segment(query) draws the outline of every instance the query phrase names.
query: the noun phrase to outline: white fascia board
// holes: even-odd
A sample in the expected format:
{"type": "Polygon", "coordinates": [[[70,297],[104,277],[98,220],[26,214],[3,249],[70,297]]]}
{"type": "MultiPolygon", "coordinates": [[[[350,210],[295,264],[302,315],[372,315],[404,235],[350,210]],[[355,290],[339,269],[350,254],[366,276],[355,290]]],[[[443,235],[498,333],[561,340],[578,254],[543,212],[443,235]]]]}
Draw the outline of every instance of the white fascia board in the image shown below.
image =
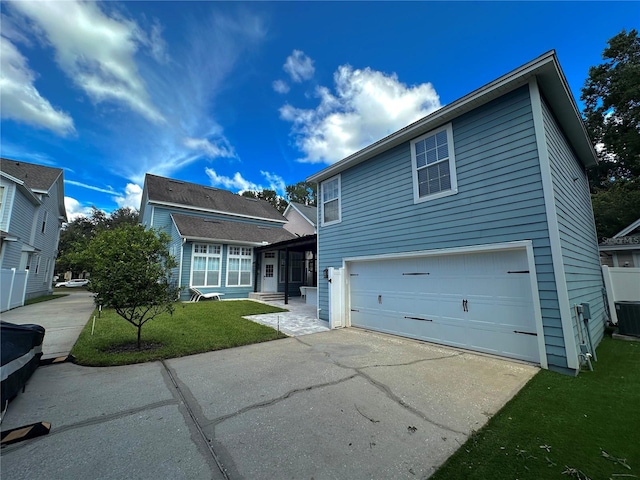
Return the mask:
{"type": "Polygon", "coordinates": [[[149,204],[153,205],[173,208],[194,211],[205,213],[210,213],[222,215],[229,217],[233,217],[251,219],[283,224],[287,224],[287,220],[283,218],[283,220],[259,217],[255,216],[239,214],[211,209],[209,209],[181,204],[153,200],[149,200],[149,204]]]}
{"type": "Polygon", "coordinates": [[[554,194],[549,154],[547,148],[542,109],[542,100],[535,76],[529,81],[529,86],[534,125],[541,175],[551,253],[560,313],[567,364],[567,367],[578,372],[580,368],[571,308],[569,304],[569,297],[563,260],[559,229],[554,194]]]}
{"type": "Polygon", "coordinates": [[[636,229],[640,227],[640,218],[634,222],[630,225],[613,236],[613,238],[617,238],[626,236],[627,234],[632,232],[636,229]]]}
{"type": "Polygon", "coordinates": [[[558,108],[553,109],[567,135],[585,166],[597,165],[597,157],[568,85],[557,60],[555,51],[551,50],[537,58],[417,121],[307,178],[306,181],[318,183],[389,149],[406,142],[437,127],[506,93],[528,83],[530,78],[540,74],[543,88],[553,102],[559,102],[558,108]]]}
{"type": "Polygon", "coordinates": [[[37,206],[42,204],[42,201],[36,196],[32,190],[27,187],[23,181],[8,174],[4,172],[0,171],[0,176],[4,177],[9,180],[16,184],[17,188],[24,193],[31,202],[32,203],[37,206]]]}

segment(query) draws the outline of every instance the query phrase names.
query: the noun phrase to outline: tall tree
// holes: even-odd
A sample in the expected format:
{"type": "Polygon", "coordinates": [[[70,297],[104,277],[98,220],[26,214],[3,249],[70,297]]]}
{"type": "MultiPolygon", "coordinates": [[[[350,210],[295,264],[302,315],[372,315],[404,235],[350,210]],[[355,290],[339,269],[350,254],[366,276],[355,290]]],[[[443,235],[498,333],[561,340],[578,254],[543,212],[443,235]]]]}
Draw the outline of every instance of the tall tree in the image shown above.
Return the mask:
{"type": "Polygon", "coordinates": [[[309,182],[302,181],[295,184],[286,186],[286,196],[289,202],[299,203],[304,205],[313,206],[317,206],[317,184],[309,182]]]}
{"type": "Polygon", "coordinates": [[[608,45],[603,52],[604,63],[590,68],[588,77],[582,90],[581,100],[586,104],[583,113],[586,126],[600,156],[600,165],[591,172],[592,187],[608,188],[612,180],[628,180],[640,176],[640,40],[637,30],[632,29],[628,33],[624,30],[609,40],[608,45]]]}
{"type": "Polygon", "coordinates": [[[241,193],[241,196],[260,199],[268,202],[281,213],[283,213],[288,205],[288,203],[283,197],[279,196],[275,190],[265,189],[261,191],[252,191],[248,190],[241,193]]]}
{"type": "Polygon", "coordinates": [[[81,216],[66,224],[61,232],[56,263],[56,272],[71,271],[75,274],[88,270],[88,266],[84,262],[82,254],[91,239],[95,237],[101,231],[120,227],[126,225],[137,225],[139,217],[137,210],[126,207],[119,208],[109,215],[93,206],[91,215],[87,217],[81,216]]]}
{"type": "Polygon", "coordinates": [[[140,225],[126,225],[113,229],[105,229],[98,233],[88,244],[82,255],[92,274],[89,290],[96,294],[95,303],[115,309],[116,313],[137,328],[137,348],[141,349],[141,332],[143,325],[162,313],[174,311],[174,304],[180,291],[171,278],[171,270],[177,266],[176,260],[170,255],[168,247],[170,240],[168,235],[149,230],[140,225]]]}

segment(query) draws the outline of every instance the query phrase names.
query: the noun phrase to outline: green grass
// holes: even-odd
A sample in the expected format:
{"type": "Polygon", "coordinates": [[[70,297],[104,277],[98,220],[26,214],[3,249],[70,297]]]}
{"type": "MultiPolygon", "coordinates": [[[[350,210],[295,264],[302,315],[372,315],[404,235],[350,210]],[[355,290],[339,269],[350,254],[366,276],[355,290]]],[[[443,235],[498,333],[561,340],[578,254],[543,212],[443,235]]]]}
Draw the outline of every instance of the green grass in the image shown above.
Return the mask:
{"type": "Polygon", "coordinates": [[[30,299],[25,300],[25,306],[39,303],[47,301],[54,300],[58,298],[60,298],[70,295],[67,293],[63,294],[56,294],[46,295],[30,299]]]}
{"type": "Polygon", "coordinates": [[[142,342],[162,344],[162,347],[149,351],[136,351],[113,353],[108,352],[109,348],[135,343],[137,336],[137,329],[112,310],[103,310],[101,318],[96,318],[94,336],[91,335],[92,321],[91,318],[83,330],[71,353],[79,364],[90,366],[109,366],[139,363],[194,354],[262,342],[286,337],[270,327],[252,322],[240,317],[248,315],[281,312],[286,310],[251,301],[204,301],[196,303],[178,303],[173,315],[163,314],[148,322],[142,327],[142,342]]]}
{"type": "Polygon", "coordinates": [[[574,378],[544,370],[539,372],[485,427],[471,435],[467,442],[430,478],[434,480],[469,479],[513,480],[569,478],[592,479],[615,479],[640,478],[640,343],[616,340],[606,337],[598,348],[598,362],[594,362],[594,372],[584,371],[574,378]]]}

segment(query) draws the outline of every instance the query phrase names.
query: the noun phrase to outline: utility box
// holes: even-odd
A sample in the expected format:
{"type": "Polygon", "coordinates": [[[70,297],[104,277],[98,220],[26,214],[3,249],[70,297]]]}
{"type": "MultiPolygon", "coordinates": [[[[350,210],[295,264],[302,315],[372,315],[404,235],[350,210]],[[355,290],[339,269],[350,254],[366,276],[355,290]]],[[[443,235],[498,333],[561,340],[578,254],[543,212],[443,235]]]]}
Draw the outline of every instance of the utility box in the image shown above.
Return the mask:
{"type": "Polygon", "coordinates": [[[640,337],[640,301],[619,301],[614,303],[618,320],[618,334],[625,335],[636,336],[640,337]]]}

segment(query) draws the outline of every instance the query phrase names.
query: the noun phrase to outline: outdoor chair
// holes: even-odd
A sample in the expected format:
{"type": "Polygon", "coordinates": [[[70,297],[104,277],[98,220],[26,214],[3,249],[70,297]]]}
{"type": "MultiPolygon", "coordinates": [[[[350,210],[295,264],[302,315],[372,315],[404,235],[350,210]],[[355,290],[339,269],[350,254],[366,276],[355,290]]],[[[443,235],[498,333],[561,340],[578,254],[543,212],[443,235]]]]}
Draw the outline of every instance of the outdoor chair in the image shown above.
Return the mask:
{"type": "Polygon", "coordinates": [[[220,297],[224,295],[223,293],[211,292],[207,293],[203,293],[194,287],[189,287],[192,294],[189,301],[192,302],[198,302],[201,298],[210,299],[214,299],[221,300],[220,297]]]}

